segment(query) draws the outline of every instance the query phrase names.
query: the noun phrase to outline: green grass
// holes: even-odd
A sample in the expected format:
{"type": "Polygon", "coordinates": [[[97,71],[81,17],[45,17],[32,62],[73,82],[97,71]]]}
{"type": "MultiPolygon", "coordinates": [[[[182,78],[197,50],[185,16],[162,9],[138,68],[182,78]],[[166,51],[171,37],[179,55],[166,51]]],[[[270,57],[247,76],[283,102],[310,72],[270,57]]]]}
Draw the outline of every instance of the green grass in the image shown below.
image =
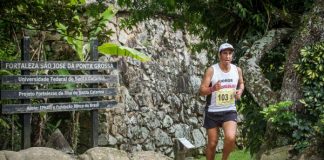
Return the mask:
{"type": "MultiPolygon", "coordinates": [[[[250,160],[252,159],[249,152],[245,152],[244,150],[235,150],[237,151],[233,151],[230,155],[229,160],[250,160]]],[[[221,160],[222,153],[217,153],[216,156],[215,160],[221,160]]],[[[203,160],[207,159],[203,156],[204,157],[200,157],[199,160],[203,160]]]]}

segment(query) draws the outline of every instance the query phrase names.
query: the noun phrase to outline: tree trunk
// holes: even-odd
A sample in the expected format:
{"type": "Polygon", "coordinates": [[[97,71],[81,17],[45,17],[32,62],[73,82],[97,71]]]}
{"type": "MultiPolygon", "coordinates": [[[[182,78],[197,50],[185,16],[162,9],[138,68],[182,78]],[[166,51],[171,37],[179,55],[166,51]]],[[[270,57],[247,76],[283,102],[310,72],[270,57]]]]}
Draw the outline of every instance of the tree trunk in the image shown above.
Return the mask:
{"type": "Polygon", "coordinates": [[[272,30],[268,32],[264,37],[257,41],[252,46],[239,61],[239,66],[242,68],[245,81],[245,85],[247,90],[253,97],[255,101],[258,105],[262,107],[266,107],[271,104],[278,102],[279,94],[275,92],[271,89],[270,80],[266,79],[262,72],[260,66],[259,68],[259,63],[263,56],[267,53],[278,44],[285,38],[286,38],[289,32],[289,29],[279,29],[277,30],[272,30]]]}
{"type": "Polygon", "coordinates": [[[287,60],[285,64],[285,69],[281,92],[280,100],[291,100],[295,102],[302,98],[302,85],[300,79],[297,74],[294,66],[298,61],[300,57],[300,50],[307,45],[311,45],[317,42],[324,40],[324,0],[318,0],[314,2],[314,6],[310,12],[306,14],[302,17],[302,24],[300,28],[294,38],[288,51],[287,60]]]}
{"type": "Polygon", "coordinates": [[[248,50],[242,58],[240,58],[239,65],[242,68],[245,80],[245,84],[247,89],[251,94],[260,107],[266,107],[271,104],[284,100],[290,100],[296,102],[301,98],[302,98],[301,83],[294,67],[300,57],[300,50],[304,47],[324,40],[324,0],[318,0],[314,2],[314,6],[311,11],[304,15],[302,19],[302,25],[295,35],[288,51],[287,60],[285,63],[285,70],[281,90],[279,94],[273,91],[271,88],[269,80],[265,78],[259,66],[259,63],[261,59],[267,52],[273,48],[285,38],[289,32],[287,29],[271,30],[262,38],[254,43],[252,47],[248,50]]]}
{"type": "MultiPolygon", "coordinates": [[[[285,100],[290,100],[297,103],[302,96],[302,84],[294,67],[300,58],[300,50],[305,46],[314,44],[318,42],[324,41],[324,0],[316,0],[312,9],[302,17],[301,26],[296,32],[287,53],[287,59],[285,63],[285,70],[280,95],[271,90],[271,87],[269,82],[262,73],[258,64],[264,55],[284,38],[288,32],[284,29],[270,31],[261,39],[255,42],[252,46],[239,61],[239,66],[242,67],[244,77],[247,90],[249,91],[258,105],[262,107],[266,107],[270,104],[285,100]]],[[[260,159],[262,153],[268,149],[266,141],[260,146],[260,150],[255,159],[260,159]]],[[[271,124],[269,122],[267,125],[266,137],[277,136],[272,134],[270,128],[271,124]]]]}

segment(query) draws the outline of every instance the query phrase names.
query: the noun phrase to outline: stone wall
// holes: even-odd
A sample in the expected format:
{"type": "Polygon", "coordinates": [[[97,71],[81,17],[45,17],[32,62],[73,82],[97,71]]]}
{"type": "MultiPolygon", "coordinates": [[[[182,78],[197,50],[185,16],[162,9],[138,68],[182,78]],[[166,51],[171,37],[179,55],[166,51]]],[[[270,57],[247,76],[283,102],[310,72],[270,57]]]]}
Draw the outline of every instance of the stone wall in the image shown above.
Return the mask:
{"type": "Polygon", "coordinates": [[[118,60],[123,62],[119,69],[120,79],[120,91],[122,98],[122,102],[117,108],[101,111],[101,128],[99,138],[99,146],[112,146],[124,150],[132,152],[144,150],[156,151],[172,157],[174,156],[173,147],[174,138],[180,138],[185,137],[197,147],[200,147],[200,153],[206,143],[206,130],[202,127],[204,104],[204,97],[198,96],[198,91],[201,79],[207,66],[207,53],[203,52],[195,54],[189,51],[189,44],[198,40],[190,36],[183,31],[174,31],[171,27],[171,23],[159,19],[147,21],[139,24],[131,30],[122,30],[117,26],[119,20],[117,17],[108,27],[117,33],[111,37],[112,42],[120,44],[137,49],[152,57],[152,61],[144,63],[128,58],[120,58],[105,56],[99,59],[103,61],[114,61],[118,60]]]}
{"type": "MultiPolygon", "coordinates": [[[[185,138],[198,148],[199,153],[202,154],[206,143],[206,131],[202,126],[205,101],[205,97],[198,95],[198,91],[202,77],[208,65],[207,52],[193,53],[189,50],[190,44],[199,42],[199,39],[187,34],[185,31],[173,30],[170,22],[159,19],[149,20],[139,24],[131,29],[120,29],[118,26],[121,17],[116,17],[107,27],[115,32],[111,37],[110,42],[134,48],[150,56],[152,61],[143,63],[132,58],[104,56],[100,57],[98,61],[120,61],[119,70],[108,74],[119,74],[120,84],[119,91],[121,100],[118,106],[112,109],[100,110],[99,146],[106,147],[114,147],[128,152],[147,151],[154,151],[162,153],[170,157],[174,157],[174,138],[185,138]]],[[[59,36],[55,35],[50,35],[45,39],[50,43],[48,52],[53,53],[53,55],[59,57],[63,55],[71,55],[75,52],[69,48],[65,42],[61,41],[59,36]]],[[[90,148],[89,139],[90,124],[87,115],[80,118],[81,126],[81,138],[79,142],[81,147],[78,151],[90,148]]],[[[221,150],[223,145],[223,141],[219,140],[217,151],[221,150]]],[[[34,46],[40,45],[35,41],[32,42],[34,46]]],[[[35,36],[31,39],[38,39],[35,36]]]]}

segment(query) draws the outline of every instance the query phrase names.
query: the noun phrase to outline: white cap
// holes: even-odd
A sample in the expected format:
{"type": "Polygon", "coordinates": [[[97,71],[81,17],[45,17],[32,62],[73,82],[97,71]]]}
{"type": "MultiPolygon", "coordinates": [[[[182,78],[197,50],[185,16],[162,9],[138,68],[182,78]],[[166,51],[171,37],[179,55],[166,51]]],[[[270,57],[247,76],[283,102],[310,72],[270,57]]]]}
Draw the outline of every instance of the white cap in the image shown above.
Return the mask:
{"type": "Polygon", "coordinates": [[[224,43],[220,45],[219,49],[219,53],[224,50],[226,49],[230,49],[234,50],[233,46],[231,44],[227,43],[224,43]]]}

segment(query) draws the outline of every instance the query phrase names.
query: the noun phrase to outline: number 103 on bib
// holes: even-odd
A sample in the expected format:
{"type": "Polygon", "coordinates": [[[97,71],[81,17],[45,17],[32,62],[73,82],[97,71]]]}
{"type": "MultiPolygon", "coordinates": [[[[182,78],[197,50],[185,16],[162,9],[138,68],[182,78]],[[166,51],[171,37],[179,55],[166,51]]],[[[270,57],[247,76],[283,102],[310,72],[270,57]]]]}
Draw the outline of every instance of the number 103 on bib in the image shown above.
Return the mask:
{"type": "Polygon", "coordinates": [[[235,103],[235,89],[222,89],[218,91],[216,91],[216,105],[219,106],[228,106],[235,103]]]}

